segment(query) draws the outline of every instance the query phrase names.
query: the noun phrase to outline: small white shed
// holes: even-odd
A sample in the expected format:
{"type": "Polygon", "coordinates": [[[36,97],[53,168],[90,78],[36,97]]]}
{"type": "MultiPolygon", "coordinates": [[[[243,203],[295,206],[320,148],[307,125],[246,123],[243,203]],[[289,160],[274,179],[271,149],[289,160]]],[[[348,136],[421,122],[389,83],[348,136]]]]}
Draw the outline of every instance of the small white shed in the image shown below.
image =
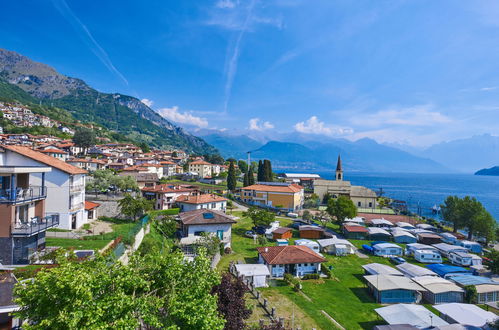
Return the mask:
{"type": "Polygon", "coordinates": [[[263,264],[236,264],[235,266],[236,272],[239,277],[242,276],[244,280],[248,280],[256,287],[267,287],[267,280],[270,276],[269,270],[267,266],[263,264]]]}

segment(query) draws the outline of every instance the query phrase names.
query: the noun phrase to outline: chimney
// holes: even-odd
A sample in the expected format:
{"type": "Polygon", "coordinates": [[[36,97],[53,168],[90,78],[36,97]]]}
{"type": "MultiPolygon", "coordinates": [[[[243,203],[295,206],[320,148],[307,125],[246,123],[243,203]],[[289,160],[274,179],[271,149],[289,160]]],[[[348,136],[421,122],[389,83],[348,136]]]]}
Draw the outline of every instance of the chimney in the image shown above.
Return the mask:
{"type": "Polygon", "coordinates": [[[268,248],[266,247],[265,246],[264,252],[267,253],[268,252],[268,248]]]}

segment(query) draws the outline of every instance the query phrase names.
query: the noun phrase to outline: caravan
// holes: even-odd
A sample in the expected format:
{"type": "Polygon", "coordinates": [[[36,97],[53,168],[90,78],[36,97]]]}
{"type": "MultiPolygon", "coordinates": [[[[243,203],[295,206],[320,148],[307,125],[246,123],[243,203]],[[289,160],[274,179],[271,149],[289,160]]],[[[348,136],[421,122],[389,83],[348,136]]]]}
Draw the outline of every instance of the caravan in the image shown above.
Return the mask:
{"type": "Polygon", "coordinates": [[[466,267],[471,266],[473,256],[470,254],[457,251],[450,252],[449,257],[448,257],[452,264],[460,266],[464,266],[466,267]]]}
{"type": "Polygon", "coordinates": [[[425,263],[441,263],[442,259],[441,254],[434,250],[415,250],[414,253],[414,257],[418,262],[425,263]]]}
{"type": "Polygon", "coordinates": [[[459,245],[465,248],[469,251],[473,253],[481,254],[482,252],[482,247],[479,243],[471,241],[463,240],[464,241],[459,241],[458,244],[459,245]]]}

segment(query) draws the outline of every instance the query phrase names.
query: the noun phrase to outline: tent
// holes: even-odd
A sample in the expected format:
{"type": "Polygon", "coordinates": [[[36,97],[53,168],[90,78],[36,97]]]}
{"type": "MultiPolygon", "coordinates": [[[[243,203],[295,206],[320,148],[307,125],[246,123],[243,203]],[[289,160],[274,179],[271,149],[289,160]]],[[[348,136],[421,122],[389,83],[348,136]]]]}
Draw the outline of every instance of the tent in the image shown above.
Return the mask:
{"type": "Polygon", "coordinates": [[[481,308],[477,306],[472,304],[454,303],[447,303],[449,304],[444,304],[432,306],[436,309],[441,313],[442,318],[450,323],[456,323],[469,325],[478,327],[482,327],[488,323],[495,321],[498,317],[497,315],[491,312],[486,311],[481,308]]]}
{"type": "Polygon", "coordinates": [[[386,322],[392,325],[399,324],[407,324],[421,328],[429,328],[433,326],[439,326],[448,325],[448,323],[424,307],[425,306],[410,304],[398,304],[390,306],[375,309],[376,313],[382,317],[386,322]]]}

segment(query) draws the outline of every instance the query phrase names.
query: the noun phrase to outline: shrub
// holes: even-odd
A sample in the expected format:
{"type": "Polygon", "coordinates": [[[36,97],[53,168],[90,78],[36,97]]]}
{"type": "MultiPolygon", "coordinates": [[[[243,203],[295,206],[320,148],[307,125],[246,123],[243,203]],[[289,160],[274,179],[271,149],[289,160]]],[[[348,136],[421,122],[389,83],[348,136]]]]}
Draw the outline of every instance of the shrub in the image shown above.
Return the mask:
{"type": "Polygon", "coordinates": [[[320,275],[318,274],[307,274],[303,276],[302,279],[304,280],[315,279],[319,279],[320,277],[320,275]]]}
{"type": "Polygon", "coordinates": [[[84,224],[82,227],[82,229],[87,230],[91,229],[90,228],[90,224],[88,223],[84,224]]]}
{"type": "Polygon", "coordinates": [[[227,254],[231,254],[232,253],[232,249],[230,247],[226,247],[228,248],[225,248],[224,253],[227,254]]]}
{"type": "Polygon", "coordinates": [[[268,242],[267,238],[264,236],[259,236],[258,239],[258,243],[261,245],[266,245],[268,242]]]}
{"type": "Polygon", "coordinates": [[[294,284],[293,289],[293,290],[297,292],[301,290],[302,288],[302,286],[300,282],[298,282],[294,284]]]}
{"type": "Polygon", "coordinates": [[[327,277],[329,280],[332,276],[332,273],[328,266],[323,265],[325,266],[322,267],[322,271],[327,277]]]}

